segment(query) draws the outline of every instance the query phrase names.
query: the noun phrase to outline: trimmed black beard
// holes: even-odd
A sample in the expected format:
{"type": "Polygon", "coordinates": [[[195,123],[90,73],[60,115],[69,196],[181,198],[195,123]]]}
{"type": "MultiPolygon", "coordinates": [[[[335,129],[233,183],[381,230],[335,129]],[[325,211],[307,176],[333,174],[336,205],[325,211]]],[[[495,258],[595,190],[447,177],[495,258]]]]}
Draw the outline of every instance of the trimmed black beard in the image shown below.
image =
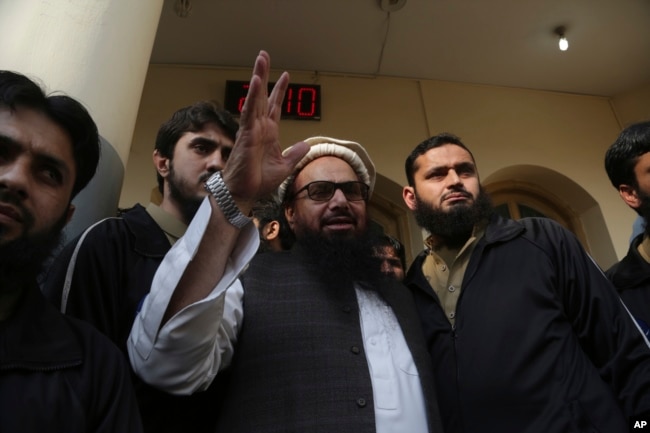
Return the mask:
{"type": "Polygon", "coordinates": [[[650,221],[650,195],[644,193],[637,188],[637,193],[639,197],[640,201],[640,205],[637,209],[638,214],[643,218],[644,232],[644,236],[650,236],[650,228],[647,221],[650,221]]]}
{"type": "Polygon", "coordinates": [[[373,247],[376,242],[376,235],[367,230],[363,234],[355,236],[337,236],[327,237],[320,233],[306,232],[296,239],[296,248],[305,255],[308,261],[315,265],[320,278],[329,283],[344,286],[356,281],[363,281],[371,284],[371,288],[374,282],[388,278],[381,272],[381,260],[373,254],[373,247]]]}
{"type": "MultiPolygon", "coordinates": [[[[199,197],[187,195],[183,190],[184,183],[176,178],[173,161],[170,161],[170,172],[167,180],[171,197],[180,207],[180,211],[184,219],[186,224],[189,224],[198,210],[203,200],[203,197],[199,197]]],[[[211,173],[207,173],[202,176],[207,180],[211,173]]]]}
{"type": "Polygon", "coordinates": [[[444,245],[450,248],[457,248],[465,244],[471,235],[475,224],[483,220],[488,220],[494,212],[490,199],[486,192],[481,187],[475,201],[471,204],[457,204],[447,211],[438,209],[434,209],[428,204],[422,201],[417,194],[415,195],[417,208],[414,213],[418,225],[437,237],[442,241],[444,245]]]}
{"type": "Polygon", "coordinates": [[[63,239],[62,230],[66,223],[68,216],[64,214],[62,218],[48,232],[19,238],[0,246],[0,290],[14,288],[13,286],[36,280],[39,274],[42,272],[44,264],[51,254],[61,246],[63,239]]]}

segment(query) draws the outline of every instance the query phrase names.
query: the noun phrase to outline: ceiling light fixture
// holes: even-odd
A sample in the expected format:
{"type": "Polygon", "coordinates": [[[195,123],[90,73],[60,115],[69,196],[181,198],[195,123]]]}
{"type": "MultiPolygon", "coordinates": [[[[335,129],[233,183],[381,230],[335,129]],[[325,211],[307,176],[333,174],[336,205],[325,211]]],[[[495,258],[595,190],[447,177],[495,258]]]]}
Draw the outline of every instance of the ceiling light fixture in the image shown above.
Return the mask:
{"type": "Polygon", "coordinates": [[[405,5],[407,0],[379,0],[379,4],[381,9],[386,12],[394,12],[401,9],[405,5]]]}
{"type": "Polygon", "coordinates": [[[407,1],[408,0],[378,0],[379,8],[385,12],[386,12],[386,23],[384,37],[382,42],[381,49],[379,54],[379,58],[375,75],[377,75],[380,73],[383,60],[384,52],[386,45],[390,29],[390,24],[392,12],[398,11],[403,8],[407,1]]]}
{"type": "Polygon", "coordinates": [[[186,18],[189,16],[192,9],[192,5],[190,0],[176,0],[174,7],[174,10],[177,16],[181,18],[186,18]]]}
{"type": "Polygon", "coordinates": [[[565,35],[566,30],[566,26],[559,26],[554,29],[554,33],[559,37],[558,45],[560,50],[562,51],[566,51],[568,49],[569,45],[568,41],[565,35]]]}

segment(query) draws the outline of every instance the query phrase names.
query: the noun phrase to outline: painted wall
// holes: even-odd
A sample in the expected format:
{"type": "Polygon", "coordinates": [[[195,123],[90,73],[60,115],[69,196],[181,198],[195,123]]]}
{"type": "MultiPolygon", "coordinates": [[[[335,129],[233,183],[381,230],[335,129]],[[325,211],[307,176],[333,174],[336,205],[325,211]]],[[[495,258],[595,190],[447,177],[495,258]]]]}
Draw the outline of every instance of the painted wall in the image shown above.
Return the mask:
{"type": "MultiPolygon", "coordinates": [[[[604,152],[621,130],[620,118],[640,116],[650,97],[650,89],[626,95],[615,101],[606,98],[434,81],[333,75],[292,72],[292,81],[298,83],[316,83],[322,85],[322,121],[282,121],[282,140],[287,146],[305,137],[321,134],[358,141],[367,148],[381,174],[399,185],[405,184],[403,162],[414,146],[431,135],[445,131],[459,135],[475,154],[483,182],[503,180],[503,174],[535,182],[557,195],[577,212],[587,228],[589,246],[595,259],[603,266],[608,266],[626,253],[628,240],[635,214],[625,206],[609,183],[603,168],[604,152]]],[[[150,65],[144,88],[119,205],[126,208],[136,202],[147,202],[156,183],[151,157],[157,129],[176,109],[202,99],[223,100],[226,80],[248,80],[249,70],[150,65]]]]}
{"type": "Polygon", "coordinates": [[[650,84],[618,96],[612,99],[612,104],[622,126],[624,127],[632,123],[650,120],[650,84]]]}

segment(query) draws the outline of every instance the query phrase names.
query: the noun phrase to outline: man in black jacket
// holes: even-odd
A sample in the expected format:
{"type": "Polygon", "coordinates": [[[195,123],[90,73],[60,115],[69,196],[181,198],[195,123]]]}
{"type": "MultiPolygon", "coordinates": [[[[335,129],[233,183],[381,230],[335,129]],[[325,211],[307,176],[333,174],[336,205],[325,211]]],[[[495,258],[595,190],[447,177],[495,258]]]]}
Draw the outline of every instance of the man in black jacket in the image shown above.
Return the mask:
{"type": "MultiPolygon", "coordinates": [[[[51,267],[44,290],[48,298],[66,314],[89,322],[106,335],[122,350],[126,359],[126,343],[138,306],[149,291],[153,277],[167,251],[182,236],[207,192],[203,186],[206,179],[215,171],[223,169],[233,145],[238,125],[228,112],[220,109],[212,102],[202,101],[178,110],[159,128],[153,153],[153,162],[157,172],[158,190],[162,198],[159,206],[151,202],[145,207],[138,204],[120,213],[118,217],[105,219],[95,224],[66,246],[51,267]]],[[[189,431],[197,433],[212,433],[215,427],[216,411],[220,393],[218,381],[206,392],[187,397],[177,397],[154,389],[136,379],[136,392],[145,431],[177,433],[189,431]]]]}
{"type": "Polygon", "coordinates": [[[99,138],[97,128],[87,111],[76,101],[66,96],[46,96],[38,85],[22,75],[0,70],[0,431],[4,433],[49,431],[68,432],[140,432],[141,426],[128,368],[121,354],[110,341],[87,324],[59,313],[43,298],[38,287],[37,277],[44,262],[59,242],[61,230],[75,211],[70,201],[89,181],[95,172],[99,158],[99,138]]]}
{"type": "Polygon", "coordinates": [[[506,220],[494,215],[490,202],[480,184],[477,168],[472,154],[457,137],[451,134],[439,134],[419,144],[407,158],[405,165],[408,184],[403,191],[404,200],[420,225],[430,233],[425,249],[412,264],[405,281],[415,295],[429,351],[433,359],[440,406],[446,432],[559,433],[574,431],[622,432],[627,430],[628,417],[650,410],[650,349],[611,285],[571,233],[552,221],[544,218],[506,220]]]}
{"type": "Polygon", "coordinates": [[[607,271],[607,275],[617,288],[619,293],[646,336],[650,335],[650,229],[647,224],[650,219],[650,120],[631,125],[624,129],[616,140],[608,150],[605,157],[605,167],[610,180],[626,204],[637,212],[644,224],[643,232],[635,236],[625,257],[607,271]]]}

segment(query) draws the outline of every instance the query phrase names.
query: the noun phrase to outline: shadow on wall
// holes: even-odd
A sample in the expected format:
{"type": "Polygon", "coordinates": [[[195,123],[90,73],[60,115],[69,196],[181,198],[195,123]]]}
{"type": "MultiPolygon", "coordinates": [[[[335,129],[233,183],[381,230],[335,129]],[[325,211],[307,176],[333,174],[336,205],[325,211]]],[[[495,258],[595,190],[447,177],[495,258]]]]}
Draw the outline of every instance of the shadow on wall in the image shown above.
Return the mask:
{"type": "Polygon", "coordinates": [[[483,184],[492,197],[495,204],[499,204],[510,198],[522,202],[526,207],[526,198],[549,206],[550,213],[557,212],[551,216],[547,212],[541,212],[555,219],[555,215],[563,217],[567,223],[562,225],[568,226],[576,234],[592,257],[602,268],[606,269],[618,260],[617,256],[600,207],[596,201],[586,190],[569,178],[553,170],[544,167],[531,165],[519,165],[500,169],[483,180],[483,184]]]}
{"type": "Polygon", "coordinates": [[[124,175],[124,166],[119,156],[111,144],[101,137],[101,151],[100,158],[96,173],[84,190],[80,191],[73,201],[76,208],[73,217],[70,222],[64,229],[66,243],[73,239],[89,226],[104,218],[116,215],[120,192],[124,175]]]}

